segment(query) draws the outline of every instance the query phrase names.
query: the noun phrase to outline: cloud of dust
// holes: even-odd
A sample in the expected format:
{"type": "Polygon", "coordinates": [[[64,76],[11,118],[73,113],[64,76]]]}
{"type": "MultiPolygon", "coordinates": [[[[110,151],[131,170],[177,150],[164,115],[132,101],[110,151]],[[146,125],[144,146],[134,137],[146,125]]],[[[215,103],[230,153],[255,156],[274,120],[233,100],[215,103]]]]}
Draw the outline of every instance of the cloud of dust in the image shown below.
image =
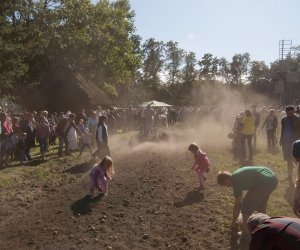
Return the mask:
{"type": "Polygon", "coordinates": [[[141,140],[130,138],[125,140],[115,141],[111,143],[125,154],[130,152],[143,151],[153,152],[158,151],[178,151],[187,150],[189,144],[195,142],[203,149],[210,148],[227,149],[231,148],[232,140],[226,136],[232,131],[235,120],[235,116],[247,109],[251,109],[251,105],[256,104],[259,111],[259,108],[273,104],[268,98],[254,93],[243,93],[232,90],[207,88],[201,91],[199,98],[204,98],[201,101],[204,105],[197,107],[188,108],[187,114],[184,121],[179,123],[164,130],[167,135],[166,138],[154,140],[155,141],[141,140]]]}

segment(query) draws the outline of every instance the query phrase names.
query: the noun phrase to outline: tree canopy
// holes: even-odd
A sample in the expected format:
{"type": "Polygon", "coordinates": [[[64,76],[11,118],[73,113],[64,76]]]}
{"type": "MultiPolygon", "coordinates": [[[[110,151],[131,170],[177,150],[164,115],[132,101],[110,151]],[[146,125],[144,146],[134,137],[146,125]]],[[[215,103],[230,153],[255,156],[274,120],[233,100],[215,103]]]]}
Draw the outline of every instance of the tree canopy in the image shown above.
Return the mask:
{"type": "MultiPolygon", "coordinates": [[[[59,62],[74,65],[83,72],[103,90],[117,101],[130,103],[139,102],[146,98],[154,98],[162,95],[184,104],[189,102],[189,96],[193,90],[204,84],[218,83],[231,88],[241,89],[247,87],[262,93],[270,93],[272,87],[271,74],[278,69],[278,62],[273,62],[269,67],[264,61],[252,61],[249,53],[234,54],[230,60],[223,57],[219,58],[210,53],[206,53],[198,60],[196,52],[190,52],[182,50],[176,41],[159,41],[154,38],[149,38],[143,42],[141,37],[137,34],[134,22],[135,13],[131,8],[129,0],[119,0],[115,1],[103,0],[93,5],[90,0],[1,0],[0,5],[0,95],[20,96],[38,86],[43,78],[49,71],[51,66],[59,62]]],[[[291,71],[300,71],[300,52],[299,47],[295,47],[294,52],[286,59],[289,63],[291,71]]]]}

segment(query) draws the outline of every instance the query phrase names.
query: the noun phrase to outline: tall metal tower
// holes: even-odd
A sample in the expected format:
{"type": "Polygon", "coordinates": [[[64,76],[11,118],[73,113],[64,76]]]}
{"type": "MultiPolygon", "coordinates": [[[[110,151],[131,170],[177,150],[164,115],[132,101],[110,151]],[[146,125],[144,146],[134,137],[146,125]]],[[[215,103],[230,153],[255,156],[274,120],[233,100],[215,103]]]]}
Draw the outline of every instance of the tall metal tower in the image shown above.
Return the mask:
{"type": "Polygon", "coordinates": [[[288,71],[289,67],[287,60],[286,61],[287,56],[291,54],[292,44],[292,40],[280,40],[279,43],[279,51],[278,70],[276,79],[275,84],[275,93],[279,94],[279,100],[280,104],[283,104],[284,103],[285,95],[285,83],[284,78],[283,76],[284,72],[288,71]]]}
{"type": "Polygon", "coordinates": [[[280,40],[279,43],[279,62],[285,60],[287,56],[291,53],[292,48],[293,44],[292,46],[292,40],[280,40]]]}
{"type": "Polygon", "coordinates": [[[285,72],[289,70],[289,62],[286,60],[288,55],[291,55],[292,51],[292,40],[280,40],[279,43],[279,61],[278,59],[279,65],[279,71],[281,72],[285,72]]]}

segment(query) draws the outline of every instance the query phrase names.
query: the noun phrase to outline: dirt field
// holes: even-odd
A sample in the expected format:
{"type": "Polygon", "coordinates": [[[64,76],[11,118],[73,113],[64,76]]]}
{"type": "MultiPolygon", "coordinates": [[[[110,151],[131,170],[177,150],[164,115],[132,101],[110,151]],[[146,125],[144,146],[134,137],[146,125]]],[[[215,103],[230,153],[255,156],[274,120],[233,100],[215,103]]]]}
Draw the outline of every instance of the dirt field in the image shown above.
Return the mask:
{"type": "MultiPolygon", "coordinates": [[[[109,195],[105,197],[98,197],[93,203],[86,198],[88,183],[88,171],[93,164],[87,154],[79,159],[74,156],[57,159],[55,155],[48,157],[48,161],[53,163],[50,167],[50,175],[44,175],[41,169],[49,163],[19,167],[31,169],[33,172],[25,172],[18,178],[12,178],[12,183],[6,184],[7,189],[2,188],[0,200],[0,249],[134,249],[247,249],[243,246],[238,248],[236,239],[231,237],[228,228],[231,217],[232,200],[230,190],[225,190],[216,186],[215,175],[219,167],[213,167],[208,176],[205,190],[199,192],[195,188],[198,183],[196,175],[190,170],[193,160],[192,155],[186,151],[190,137],[180,141],[172,140],[168,142],[149,142],[138,144],[127,143],[127,139],[120,137],[116,137],[111,141],[112,153],[116,173],[113,180],[109,186],[109,195]]],[[[208,148],[209,155],[214,164],[220,166],[232,165],[230,153],[214,153],[208,148]]],[[[2,174],[7,175],[12,168],[2,174]]]]}

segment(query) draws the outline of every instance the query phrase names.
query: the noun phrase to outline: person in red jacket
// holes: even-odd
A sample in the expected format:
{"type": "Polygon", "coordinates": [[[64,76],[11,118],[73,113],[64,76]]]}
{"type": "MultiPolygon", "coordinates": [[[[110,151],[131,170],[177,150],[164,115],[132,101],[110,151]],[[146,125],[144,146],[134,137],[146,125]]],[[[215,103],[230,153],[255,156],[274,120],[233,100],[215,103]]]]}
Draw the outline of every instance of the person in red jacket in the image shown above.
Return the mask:
{"type": "Polygon", "coordinates": [[[247,222],[248,228],[251,234],[251,240],[249,246],[249,250],[300,250],[300,219],[288,217],[271,217],[265,214],[261,213],[251,214],[247,222]]]}
{"type": "Polygon", "coordinates": [[[2,130],[1,134],[7,135],[13,132],[12,127],[7,118],[7,114],[5,113],[1,113],[0,117],[1,121],[1,129],[2,127],[1,132],[2,130]]]}

